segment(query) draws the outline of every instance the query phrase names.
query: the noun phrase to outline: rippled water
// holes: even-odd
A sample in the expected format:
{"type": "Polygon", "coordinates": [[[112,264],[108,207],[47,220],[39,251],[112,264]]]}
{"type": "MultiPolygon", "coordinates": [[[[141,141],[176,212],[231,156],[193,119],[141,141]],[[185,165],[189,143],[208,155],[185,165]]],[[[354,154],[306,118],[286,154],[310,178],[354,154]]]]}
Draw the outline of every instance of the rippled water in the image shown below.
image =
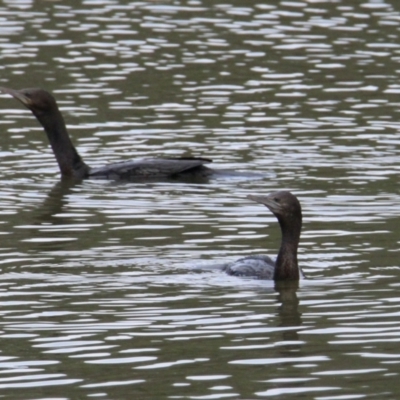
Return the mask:
{"type": "Polygon", "coordinates": [[[73,185],[61,183],[56,163],[42,129],[30,112],[7,95],[0,95],[0,261],[2,268],[0,279],[0,396],[19,399],[134,398],[154,399],[299,398],[322,400],[369,398],[397,399],[400,356],[398,226],[400,203],[398,186],[399,156],[400,8],[395,1],[235,1],[220,3],[213,1],[98,1],[68,2],[9,0],[0,4],[0,85],[15,88],[41,86],[53,92],[64,114],[71,137],[85,160],[91,166],[143,156],[205,156],[213,159],[216,167],[245,172],[243,177],[227,176],[207,182],[131,182],[87,181],[73,185]],[[246,199],[247,194],[265,194],[278,188],[296,192],[303,206],[304,225],[299,258],[308,280],[284,284],[231,277],[205,267],[260,251],[276,254],[280,235],[276,220],[267,209],[246,199]],[[246,178],[255,171],[262,179],[246,178]]]}

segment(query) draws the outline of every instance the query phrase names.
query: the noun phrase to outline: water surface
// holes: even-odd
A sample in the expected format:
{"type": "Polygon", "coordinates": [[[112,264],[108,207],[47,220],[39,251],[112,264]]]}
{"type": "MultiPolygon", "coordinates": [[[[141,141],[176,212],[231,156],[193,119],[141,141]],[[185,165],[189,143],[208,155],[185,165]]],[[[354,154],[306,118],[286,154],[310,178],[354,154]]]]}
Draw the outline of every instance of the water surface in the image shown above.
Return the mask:
{"type": "Polygon", "coordinates": [[[58,168],[42,129],[30,112],[8,95],[0,95],[0,262],[1,330],[0,389],[3,396],[18,399],[89,398],[208,399],[301,398],[324,400],[368,398],[398,399],[399,329],[398,318],[398,217],[400,210],[398,188],[399,29],[400,11],[395,2],[373,1],[286,1],[217,3],[213,1],[107,1],[61,2],[4,1],[0,7],[0,85],[17,88],[41,86],[55,95],[80,154],[90,166],[148,156],[201,156],[214,159],[214,168],[239,170],[245,177],[224,177],[206,182],[128,182],[86,181],[72,185],[60,184],[58,168]],[[275,219],[267,209],[246,199],[247,194],[265,194],[278,189],[292,190],[302,202],[304,224],[299,259],[308,279],[297,284],[282,284],[230,277],[213,270],[194,268],[261,252],[276,255],[281,234],[275,219]],[[256,171],[262,179],[246,178],[256,171]]]}

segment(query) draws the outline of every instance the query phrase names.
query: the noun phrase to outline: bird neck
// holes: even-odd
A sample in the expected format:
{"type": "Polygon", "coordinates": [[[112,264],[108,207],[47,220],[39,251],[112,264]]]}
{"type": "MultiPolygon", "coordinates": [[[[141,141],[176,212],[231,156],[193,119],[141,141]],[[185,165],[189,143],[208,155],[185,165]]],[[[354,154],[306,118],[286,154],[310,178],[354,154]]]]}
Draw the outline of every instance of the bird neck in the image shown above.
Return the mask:
{"type": "Polygon", "coordinates": [[[300,238],[301,225],[301,221],[291,221],[290,225],[286,225],[284,222],[280,221],[282,236],[282,240],[279,252],[277,257],[274,274],[274,280],[297,280],[300,278],[300,274],[298,266],[297,252],[300,238]]]}
{"type": "Polygon", "coordinates": [[[90,168],[85,164],[75,148],[68,134],[64,120],[62,115],[58,109],[57,109],[47,113],[36,115],[37,118],[44,128],[49,140],[60,169],[62,177],[82,179],[88,176],[90,168]]]}

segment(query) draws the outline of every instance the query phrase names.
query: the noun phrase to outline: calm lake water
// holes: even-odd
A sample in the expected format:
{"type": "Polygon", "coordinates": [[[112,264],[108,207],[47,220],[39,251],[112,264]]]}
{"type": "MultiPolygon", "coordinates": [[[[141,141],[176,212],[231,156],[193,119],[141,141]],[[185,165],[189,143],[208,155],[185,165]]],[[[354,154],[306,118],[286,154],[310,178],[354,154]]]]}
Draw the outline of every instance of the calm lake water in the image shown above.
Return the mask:
{"type": "Polygon", "coordinates": [[[8,95],[0,94],[0,307],[0,397],[12,399],[252,399],[265,398],[330,400],[399,398],[400,348],[399,176],[400,136],[400,2],[379,0],[329,1],[143,1],[54,1],[4,0],[0,5],[0,85],[14,88],[43,87],[55,94],[79,153],[90,166],[148,156],[201,156],[213,159],[216,168],[243,171],[243,177],[224,176],[204,182],[134,182],[86,181],[72,185],[60,183],[58,168],[42,128],[29,111],[8,95]],[[292,190],[302,202],[304,223],[299,258],[308,280],[284,284],[232,277],[205,267],[255,253],[277,254],[280,237],[278,223],[268,209],[245,198],[249,194],[265,194],[278,189],[292,190]]]}

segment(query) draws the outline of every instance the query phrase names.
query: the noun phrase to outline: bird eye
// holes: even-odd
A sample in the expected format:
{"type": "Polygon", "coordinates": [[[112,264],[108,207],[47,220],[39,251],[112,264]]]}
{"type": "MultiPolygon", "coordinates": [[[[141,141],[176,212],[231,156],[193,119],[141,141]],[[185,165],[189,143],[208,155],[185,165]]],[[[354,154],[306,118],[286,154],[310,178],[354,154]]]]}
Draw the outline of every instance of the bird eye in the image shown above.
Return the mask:
{"type": "Polygon", "coordinates": [[[281,200],[277,197],[275,197],[274,200],[275,201],[279,203],[280,201],[281,200]]]}

